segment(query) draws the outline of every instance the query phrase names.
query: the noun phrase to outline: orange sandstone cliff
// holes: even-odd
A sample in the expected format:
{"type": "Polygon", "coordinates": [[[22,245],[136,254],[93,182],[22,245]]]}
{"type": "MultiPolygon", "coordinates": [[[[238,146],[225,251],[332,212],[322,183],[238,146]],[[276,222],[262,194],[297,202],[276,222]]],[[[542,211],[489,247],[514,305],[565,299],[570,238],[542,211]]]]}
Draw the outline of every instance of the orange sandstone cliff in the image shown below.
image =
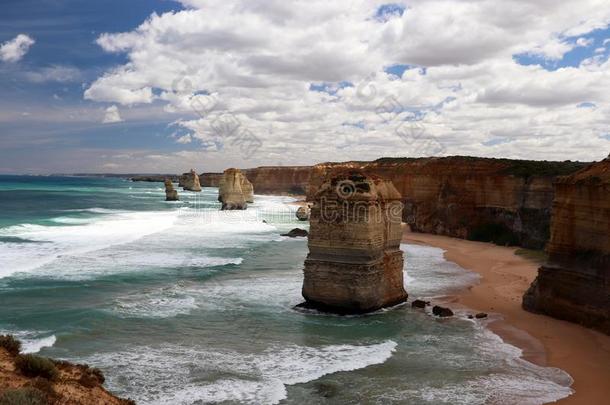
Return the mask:
{"type": "Polygon", "coordinates": [[[594,164],[570,176],[557,179],[551,230],[551,238],[547,248],[549,255],[548,262],[540,268],[538,276],[524,296],[523,303],[524,309],[583,324],[610,334],[610,157],[602,162],[594,164]]]}
{"type": "MultiPolygon", "coordinates": [[[[542,249],[549,238],[551,208],[554,194],[553,183],[558,176],[571,174],[582,168],[584,164],[572,162],[523,161],[517,160],[463,157],[439,158],[384,158],[369,162],[324,163],[312,166],[263,167],[243,170],[258,194],[307,194],[310,201],[329,171],[335,169],[358,169],[391,180],[401,194],[404,206],[403,221],[408,223],[413,231],[430,233],[470,239],[542,249]]],[[[217,186],[221,174],[205,173],[200,176],[203,186],[217,186]]]]}

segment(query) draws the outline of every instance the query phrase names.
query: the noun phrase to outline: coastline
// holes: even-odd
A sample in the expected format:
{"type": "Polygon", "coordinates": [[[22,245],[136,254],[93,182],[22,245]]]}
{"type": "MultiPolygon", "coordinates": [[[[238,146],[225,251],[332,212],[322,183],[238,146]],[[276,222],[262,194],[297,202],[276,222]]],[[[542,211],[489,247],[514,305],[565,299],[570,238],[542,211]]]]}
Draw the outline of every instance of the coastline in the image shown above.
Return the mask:
{"type": "Polygon", "coordinates": [[[487,326],[505,341],[523,350],[523,358],[537,365],[560,368],[570,374],[574,380],[572,387],[574,394],[557,402],[563,405],[598,404],[605,403],[610,394],[610,337],[579,325],[541,315],[530,313],[521,308],[521,297],[536,276],[539,263],[515,254],[517,248],[502,247],[488,243],[475,242],[436,235],[413,233],[406,230],[403,234],[403,242],[433,246],[445,250],[445,258],[459,265],[463,268],[480,274],[481,278],[480,283],[466,290],[457,296],[458,303],[475,311],[501,315],[500,319],[489,321],[487,326]]]}

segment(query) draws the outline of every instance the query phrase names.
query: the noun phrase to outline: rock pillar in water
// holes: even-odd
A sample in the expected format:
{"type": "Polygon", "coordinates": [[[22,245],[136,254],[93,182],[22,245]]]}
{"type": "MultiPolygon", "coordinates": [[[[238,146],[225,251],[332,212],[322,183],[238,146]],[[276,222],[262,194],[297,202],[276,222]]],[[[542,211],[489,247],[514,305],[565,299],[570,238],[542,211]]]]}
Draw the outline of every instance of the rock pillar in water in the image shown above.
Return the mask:
{"type": "Polygon", "coordinates": [[[180,178],[179,185],[183,187],[183,189],[189,191],[200,192],[201,190],[200,182],[199,177],[195,170],[191,169],[190,172],[184,173],[180,178]]]}
{"type": "Polygon", "coordinates": [[[179,199],[177,190],[174,189],[172,182],[169,178],[164,181],[165,187],[166,201],[178,201],[179,199]]]}
{"type": "Polygon", "coordinates": [[[582,324],[610,334],[610,158],[601,162],[591,165],[572,175],[558,179],[555,185],[555,195],[551,226],[551,239],[547,246],[549,258],[546,264],[540,268],[537,277],[523,298],[523,307],[527,310],[582,324]]]}
{"type": "Polygon", "coordinates": [[[369,176],[360,171],[347,171],[329,176],[315,194],[310,216],[309,253],[305,262],[302,294],[306,301],[305,306],[325,311],[346,314],[365,313],[404,302],[408,298],[403,283],[403,253],[400,249],[402,204],[401,196],[391,182],[375,176],[369,176]]]}
{"type": "Polygon", "coordinates": [[[253,186],[239,169],[231,168],[225,170],[219,184],[219,192],[218,201],[222,203],[222,210],[246,210],[248,202],[253,202],[253,186]]]}

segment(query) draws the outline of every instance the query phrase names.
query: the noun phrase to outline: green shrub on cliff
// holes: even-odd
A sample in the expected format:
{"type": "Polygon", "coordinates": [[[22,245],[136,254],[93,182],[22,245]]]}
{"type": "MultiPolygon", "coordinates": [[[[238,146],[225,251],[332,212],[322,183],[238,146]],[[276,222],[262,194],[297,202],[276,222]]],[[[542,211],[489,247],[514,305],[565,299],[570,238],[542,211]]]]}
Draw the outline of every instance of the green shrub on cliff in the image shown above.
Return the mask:
{"type": "Polygon", "coordinates": [[[41,377],[51,380],[56,379],[59,373],[54,363],[49,359],[31,354],[26,354],[24,355],[19,355],[15,361],[15,366],[20,373],[27,377],[41,377]]]}
{"type": "Polygon", "coordinates": [[[44,394],[39,390],[35,388],[29,387],[14,389],[8,390],[0,395],[0,405],[45,405],[49,404],[49,402],[44,394]]]}
{"type": "Polygon", "coordinates": [[[2,335],[0,338],[0,347],[5,349],[8,353],[14,356],[18,355],[21,349],[21,342],[11,335],[2,335]]]}

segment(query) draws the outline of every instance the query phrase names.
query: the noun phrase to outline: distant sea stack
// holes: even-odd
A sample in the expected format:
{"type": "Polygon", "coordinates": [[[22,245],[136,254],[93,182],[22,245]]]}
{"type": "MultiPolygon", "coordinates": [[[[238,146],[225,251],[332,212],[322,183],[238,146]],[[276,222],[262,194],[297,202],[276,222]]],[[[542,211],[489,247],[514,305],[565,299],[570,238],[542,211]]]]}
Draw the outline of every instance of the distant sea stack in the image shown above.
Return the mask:
{"type": "Polygon", "coordinates": [[[570,176],[558,179],[555,185],[555,196],[551,229],[551,239],[547,248],[549,259],[547,263],[539,269],[538,276],[524,296],[523,307],[528,310],[579,323],[610,334],[610,158],[599,163],[594,164],[570,176]]]}
{"type": "Polygon", "coordinates": [[[170,179],[166,179],[164,182],[165,185],[166,201],[177,201],[179,200],[178,191],[174,189],[172,181],[170,179]]]}
{"type": "Polygon", "coordinates": [[[180,177],[179,186],[183,187],[184,190],[197,192],[201,192],[201,187],[199,177],[195,170],[191,169],[190,172],[185,173],[180,177]]]}
{"type": "Polygon", "coordinates": [[[344,314],[365,313],[404,302],[408,298],[403,283],[403,254],[399,247],[401,239],[401,196],[391,182],[359,171],[345,171],[331,175],[320,187],[314,197],[310,215],[309,253],[305,262],[302,294],[306,301],[303,306],[329,312],[344,314]]]}
{"type": "Polygon", "coordinates": [[[253,202],[253,186],[239,169],[230,168],[224,171],[223,176],[220,180],[219,185],[219,192],[218,201],[222,203],[222,210],[243,210],[247,208],[247,202],[253,202]]]}

